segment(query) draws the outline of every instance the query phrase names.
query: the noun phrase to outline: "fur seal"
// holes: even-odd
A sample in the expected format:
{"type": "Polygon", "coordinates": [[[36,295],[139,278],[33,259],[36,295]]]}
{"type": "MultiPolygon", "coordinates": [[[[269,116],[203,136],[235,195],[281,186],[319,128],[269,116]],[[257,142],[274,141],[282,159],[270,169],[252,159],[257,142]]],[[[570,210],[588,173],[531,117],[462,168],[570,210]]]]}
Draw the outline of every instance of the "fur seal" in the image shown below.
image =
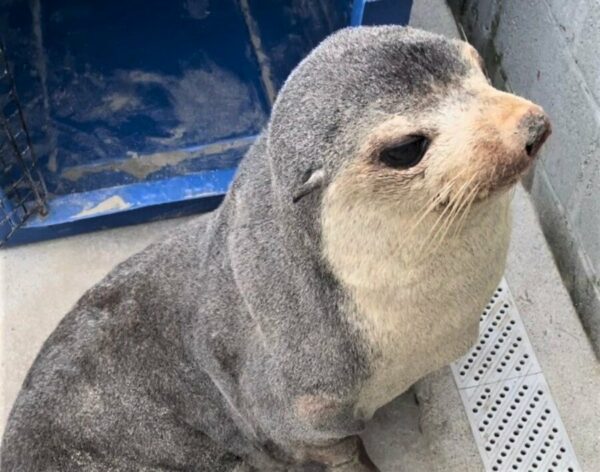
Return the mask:
{"type": "Polygon", "coordinates": [[[409,28],[385,26],[341,30],[324,41],[293,71],[276,100],[269,124],[242,162],[222,206],[208,218],[200,218],[126,261],[85,294],[46,341],[27,376],[12,411],[2,443],[2,471],[273,471],[296,470],[375,471],[357,436],[376,409],[407,389],[416,380],[463,354],[476,339],[479,313],[502,276],[508,243],[510,188],[530,165],[551,128],[541,108],[524,99],[494,89],[485,78],[477,53],[468,44],[409,28]]]}

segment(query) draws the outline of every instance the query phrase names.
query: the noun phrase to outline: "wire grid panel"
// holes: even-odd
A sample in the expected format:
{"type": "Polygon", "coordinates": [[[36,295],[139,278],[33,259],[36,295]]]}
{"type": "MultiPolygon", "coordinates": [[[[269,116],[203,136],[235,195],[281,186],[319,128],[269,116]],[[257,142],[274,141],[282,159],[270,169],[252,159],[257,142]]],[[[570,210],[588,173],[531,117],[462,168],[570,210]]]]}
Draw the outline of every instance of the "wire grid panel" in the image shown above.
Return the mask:
{"type": "Polygon", "coordinates": [[[480,337],[470,352],[451,365],[453,374],[486,470],[490,472],[581,472],[573,449],[518,312],[505,280],[502,281],[480,318],[480,337]]]}
{"type": "Polygon", "coordinates": [[[36,166],[36,159],[22,109],[19,102],[3,45],[0,42],[0,245],[8,239],[13,233],[29,216],[35,212],[45,213],[46,209],[45,202],[46,192],[43,180],[36,166]]]}

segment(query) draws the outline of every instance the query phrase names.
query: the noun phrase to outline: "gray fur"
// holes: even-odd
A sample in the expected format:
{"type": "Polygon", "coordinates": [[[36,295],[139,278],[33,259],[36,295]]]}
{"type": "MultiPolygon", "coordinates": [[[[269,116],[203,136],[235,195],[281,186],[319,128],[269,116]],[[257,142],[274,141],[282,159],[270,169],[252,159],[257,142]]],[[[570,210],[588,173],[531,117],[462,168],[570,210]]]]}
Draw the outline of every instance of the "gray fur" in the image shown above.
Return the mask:
{"type": "Polygon", "coordinates": [[[363,457],[363,466],[349,461],[361,445],[341,440],[361,433],[365,418],[356,417],[354,406],[362,383],[370,373],[370,353],[363,335],[350,325],[343,308],[345,294],[322,260],[319,214],[322,189],[355,153],[362,133],[380,112],[393,113],[433,106],[440,89],[459,82],[466,70],[455,43],[427,33],[398,27],[344,29],[328,38],[294,70],[278,97],[269,125],[242,162],[233,185],[222,205],[209,219],[200,218],[118,266],[104,280],[87,292],[46,341],[27,377],[10,416],[2,444],[2,471],[153,471],[306,470],[322,470],[316,464],[322,451],[334,467],[337,459],[341,470],[374,470],[363,457]],[[298,398],[317,398],[315,413],[298,414],[298,398]],[[310,176],[322,169],[318,185],[302,190],[310,176]]]}

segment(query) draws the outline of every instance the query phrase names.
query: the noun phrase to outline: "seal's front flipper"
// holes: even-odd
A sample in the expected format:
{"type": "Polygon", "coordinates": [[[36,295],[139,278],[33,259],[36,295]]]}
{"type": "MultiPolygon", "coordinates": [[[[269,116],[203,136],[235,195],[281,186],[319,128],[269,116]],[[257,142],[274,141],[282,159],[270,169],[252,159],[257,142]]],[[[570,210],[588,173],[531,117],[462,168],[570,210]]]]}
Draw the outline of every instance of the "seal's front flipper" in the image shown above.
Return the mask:
{"type": "Polygon", "coordinates": [[[366,450],[361,440],[359,438],[357,445],[357,453],[353,459],[353,460],[347,463],[332,467],[327,469],[328,472],[380,472],[379,468],[374,464],[368,455],[366,450]]]}
{"type": "Polygon", "coordinates": [[[322,447],[314,447],[308,450],[308,454],[311,459],[326,466],[325,470],[328,472],[379,472],[379,470],[371,460],[367,453],[360,437],[356,436],[352,436],[343,439],[337,443],[322,447]]]}

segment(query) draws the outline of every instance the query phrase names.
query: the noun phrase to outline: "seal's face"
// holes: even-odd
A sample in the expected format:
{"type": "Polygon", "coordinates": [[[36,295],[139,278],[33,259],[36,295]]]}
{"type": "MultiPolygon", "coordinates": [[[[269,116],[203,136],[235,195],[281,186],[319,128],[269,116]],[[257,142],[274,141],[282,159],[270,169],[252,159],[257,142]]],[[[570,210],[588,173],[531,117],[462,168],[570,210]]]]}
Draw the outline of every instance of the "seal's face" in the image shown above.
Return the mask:
{"type": "Polygon", "coordinates": [[[464,65],[466,72],[450,86],[436,88],[435,83],[429,94],[430,106],[409,106],[397,113],[384,117],[374,124],[365,137],[354,160],[342,174],[342,178],[353,180],[375,197],[398,201],[412,212],[415,205],[429,205],[434,210],[458,213],[464,208],[510,188],[531,165],[540,148],[550,133],[550,123],[540,107],[520,97],[497,90],[490,85],[481,67],[481,61],[476,51],[468,44],[457,41],[455,59],[464,65]],[[455,210],[446,209],[453,205],[455,210]]]}
{"type": "MultiPolygon", "coordinates": [[[[350,113],[337,117],[336,129],[349,130],[331,145],[321,147],[333,155],[328,162],[342,162],[330,171],[330,181],[324,193],[321,216],[324,259],[348,294],[346,311],[362,333],[373,354],[371,361],[373,372],[360,391],[356,412],[366,417],[424,375],[462,355],[477,338],[479,313],[503,275],[510,232],[509,190],[530,165],[550,132],[549,121],[540,107],[524,99],[495,89],[488,83],[476,52],[464,42],[447,40],[427,33],[394,29],[383,29],[346,34],[356,43],[364,40],[368,47],[357,49],[352,62],[329,52],[327,59],[341,61],[351,78],[341,81],[337,107],[345,100],[360,104],[350,113]]],[[[335,98],[337,92],[333,86],[327,92],[335,98]]]]}
{"type": "MultiPolygon", "coordinates": [[[[402,268],[426,267],[439,262],[450,254],[457,260],[465,259],[460,253],[497,255],[493,273],[501,273],[509,231],[507,214],[510,189],[531,165],[540,147],[550,133],[549,121],[540,107],[522,98],[492,88],[484,74],[479,56],[467,43],[411,32],[408,39],[396,38],[402,49],[390,58],[385,51],[394,49],[393,38],[383,45],[371,73],[380,82],[375,92],[353,118],[362,123],[355,128],[356,144],[332,178],[325,194],[321,217],[325,255],[337,276],[349,286],[388,285],[402,268]],[[479,241],[484,239],[490,244],[484,248],[479,241]],[[493,236],[483,233],[494,230],[493,236]]],[[[399,32],[383,30],[382,35],[399,32]]]]}
{"type": "MultiPolygon", "coordinates": [[[[522,98],[497,90],[490,85],[483,71],[479,56],[467,43],[408,28],[388,26],[347,29],[334,34],[313,51],[290,76],[277,99],[269,124],[268,147],[275,186],[279,187],[286,202],[296,202],[315,189],[324,187],[320,219],[324,253],[339,278],[347,281],[356,275],[357,283],[367,283],[374,279],[362,269],[368,264],[378,271],[382,265],[372,256],[376,246],[385,248],[380,257],[408,259],[423,250],[432,253],[450,250],[441,243],[453,236],[465,237],[462,228],[481,228],[480,216],[487,210],[489,215],[505,205],[508,191],[531,164],[550,131],[548,119],[540,107],[522,98]],[[363,253],[359,263],[353,253],[358,250],[363,253]]],[[[293,213],[311,213],[316,205],[306,204],[293,213]]]]}

